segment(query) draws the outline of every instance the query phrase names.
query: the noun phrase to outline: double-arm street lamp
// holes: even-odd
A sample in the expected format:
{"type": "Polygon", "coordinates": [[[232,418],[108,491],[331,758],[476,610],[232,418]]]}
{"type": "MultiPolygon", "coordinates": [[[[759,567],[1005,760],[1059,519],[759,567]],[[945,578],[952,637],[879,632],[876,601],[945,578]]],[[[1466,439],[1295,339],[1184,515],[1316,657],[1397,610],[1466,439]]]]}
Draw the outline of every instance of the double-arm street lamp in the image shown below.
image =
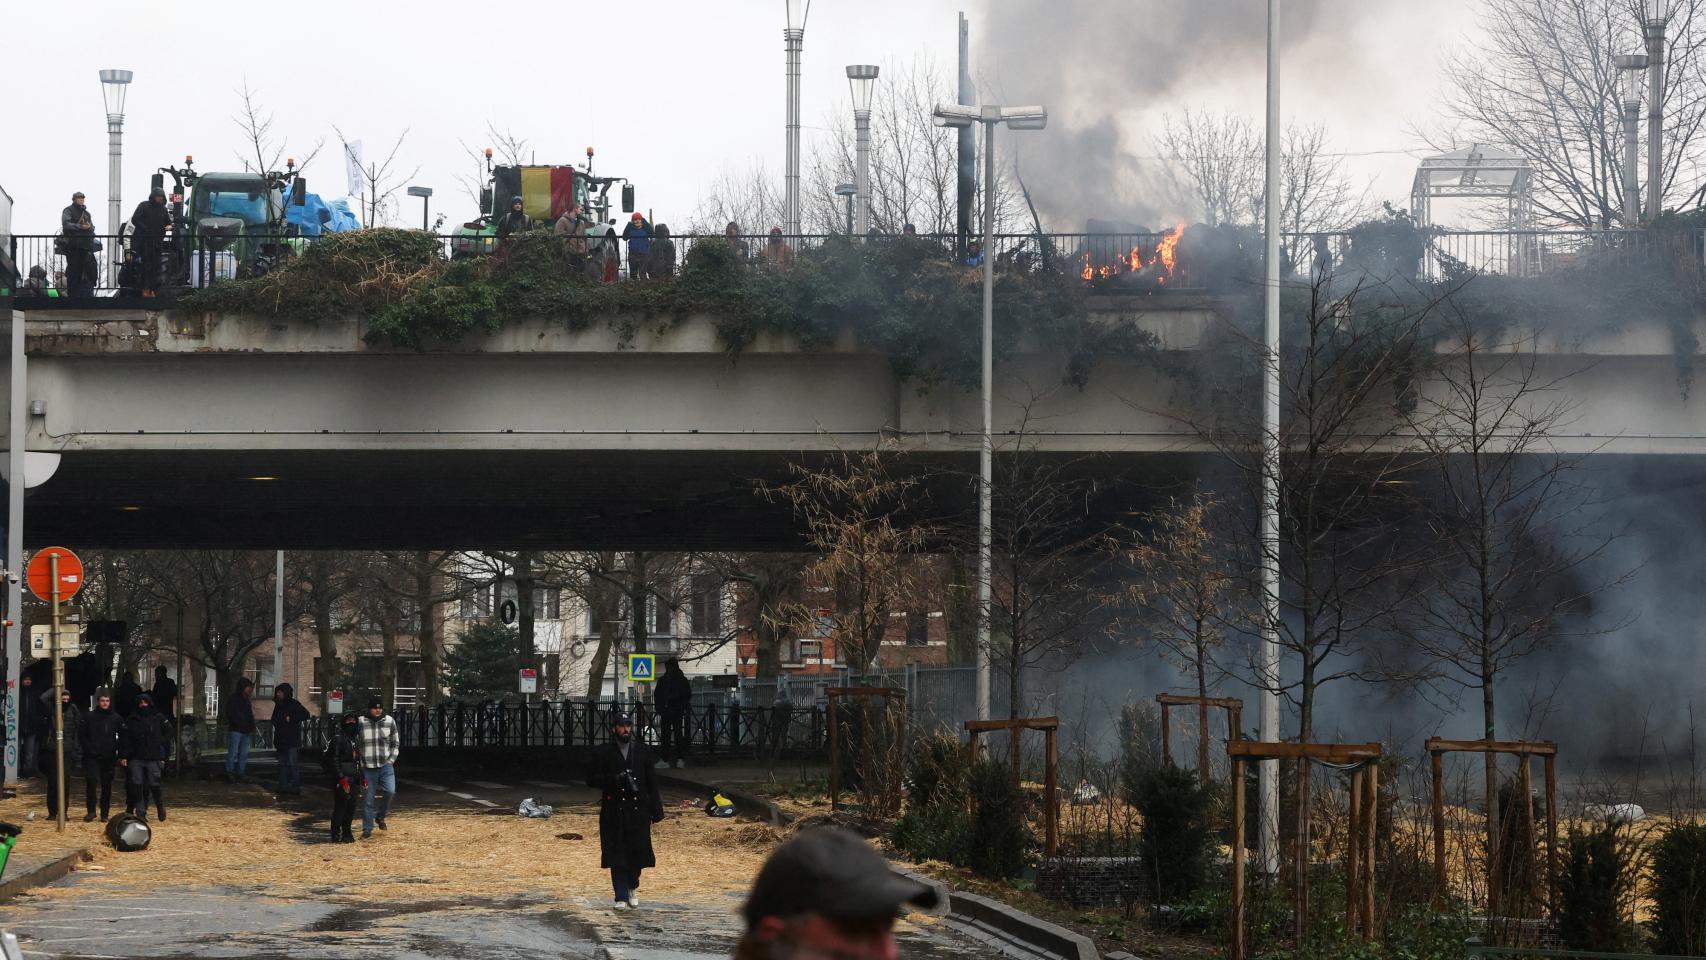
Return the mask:
{"type": "Polygon", "coordinates": [[[979,510],[979,551],[976,704],[978,719],[990,719],[991,674],[992,568],[992,426],[993,218],[995,199],[994,128],[1003,122],[1016,130],[1041,130],[1047,126],[1047,112],[1043,106],[1006,107],[988,104],[976,106],[938,105],[933,112],[937,126],[963,128],[982,123],[984,134],[984,173],[983,184],[981,264],[983,272],[983,309],[981,375],[982,431],[980,453],[979,510]]]}

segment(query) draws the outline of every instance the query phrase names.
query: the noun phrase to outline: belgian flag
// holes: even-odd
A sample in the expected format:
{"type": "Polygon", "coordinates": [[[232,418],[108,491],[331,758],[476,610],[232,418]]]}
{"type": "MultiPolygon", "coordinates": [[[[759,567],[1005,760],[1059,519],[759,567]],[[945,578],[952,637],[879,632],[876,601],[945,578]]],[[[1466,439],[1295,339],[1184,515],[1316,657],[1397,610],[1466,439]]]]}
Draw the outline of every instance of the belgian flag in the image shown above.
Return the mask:
{"type": "Polygon", "coordinates": [[[577,171],[571,166],[535,166],[513,167],[504,166],[494,169],[495,204],[500,214],[508,210],[510,198],[518,195],[523,198],[524,213],[532,219],[542,221],[553,221],[565,214],[574,200],[574,179],[577,171]]]}

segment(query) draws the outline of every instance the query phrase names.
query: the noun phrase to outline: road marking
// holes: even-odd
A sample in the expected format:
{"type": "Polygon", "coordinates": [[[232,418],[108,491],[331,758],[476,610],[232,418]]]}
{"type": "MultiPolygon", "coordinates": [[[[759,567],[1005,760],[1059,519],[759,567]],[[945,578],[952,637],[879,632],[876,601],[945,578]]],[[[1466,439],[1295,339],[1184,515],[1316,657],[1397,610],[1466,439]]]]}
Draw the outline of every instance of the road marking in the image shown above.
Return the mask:
{"type": "Polygon", "coordinates": [[[510,788],[504,784],[471,780],[466,782],[470,785],[489,790],[506,790],[510,788]]]}
{"type": "Polygon", "coordinates": [[[499,805],[493,802],[478,798],[469,798],[473,802],[488,808],[497,808],[499,805]]]}
{"type": "Polygon", "coordinates": [[[449,791],[449,795],[461,799],[473,801],[477,799],[471,794],[453,791],[449,791]]]}
{"type": "Polygon", "coordinates": [[[418,787],[438,792],[446,792],[448,788],[438,785],[402,778],[398,778],[400,783],[418,787]]]}
{"type": "Polygon", "coordinates": [[[547,781],[526,780],[521,783],[537,787],[553,789],[571,789],[568,785],[560,783],[547,781]]]}

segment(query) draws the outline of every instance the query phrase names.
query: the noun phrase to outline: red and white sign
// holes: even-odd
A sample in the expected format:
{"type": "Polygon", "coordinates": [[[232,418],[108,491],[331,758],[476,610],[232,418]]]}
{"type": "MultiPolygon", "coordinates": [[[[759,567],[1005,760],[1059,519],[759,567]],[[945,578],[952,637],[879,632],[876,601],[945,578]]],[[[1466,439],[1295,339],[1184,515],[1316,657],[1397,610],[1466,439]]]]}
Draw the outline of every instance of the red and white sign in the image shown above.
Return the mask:
{"type": "Polygon", "coordinates": [[[83,587],[84,573],[82,562],[72,551],[61,547],[49,547],[37,551],[27,565],[26,573],[29,589],[41,600],[50,602],[55,599],[55,568],[54,557],[57,556],[57,599],[62,602],[68,601],[83,587]]]}
{"type": "Polygon", "coordinates": [[[519,692],[523,694],[532,694],[538,692],[538,679],[537,670],[533,668],[521,668],[519,672],[519,692]]]}
{"type": "Polygon", "coordinates": [[[340,690],[330,690],[327,695],[327,712],[330,714],[342,714],[344,711],[344,693],[340,690]]]}

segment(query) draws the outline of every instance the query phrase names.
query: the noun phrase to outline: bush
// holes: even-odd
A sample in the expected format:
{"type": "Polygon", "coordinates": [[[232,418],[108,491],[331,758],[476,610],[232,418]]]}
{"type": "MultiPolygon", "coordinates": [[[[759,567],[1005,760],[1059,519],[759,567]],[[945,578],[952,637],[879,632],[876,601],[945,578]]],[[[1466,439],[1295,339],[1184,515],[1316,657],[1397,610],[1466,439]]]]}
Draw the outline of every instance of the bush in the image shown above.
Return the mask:
{"type": "Polygon", "coordinates": [[[1558,927],[1561,938],[1571,949],[1602,952],[1622,952],[1631,949],[1634,941],[1632,924],[1623,917],[1623,906],[1632,882],[1627,855],[1622,846],[1616,824],[1608,824],[1590,832],[1571,831],[1566,843],[1563,869],[1559,877],[1558,927]]]}
{"type": "Polygon", "coordinates": [[[1209,814],[1213,798],[1196,773],[1169,764],[1141,768],[1124,783],[1128,801],[1139,811],[1142,819],[1139,850],[1146,874],[1152,881],[1151,893],[1156,903],[1178,903],[1195,896],[1205,883],[1213,835],[1209,814]]]}
{"type": "Polygon", "coordinates": [[[892,839],[896,847],[919,859],[932,859],[963,865],[969,862],[971,826],[970,785],[971,763],[964,747],[956,738],[939,734],[919,739],[910,750],[907,766],[907,808],[893,829],[892,839]]]}
{"type": "Polygon", "coordinates": [[[1011,770],[1005,765],[989,760],[979,760],[972,767],[970,780],[973,808],[967,865],[980,874],[993,879],[1006,879],[1019,875],[1028,861],[1033,839],[1025,820],[1024,797],[1013,783],[1011,770]]]}
{"type": "Polygon", "coordinates": [[[1652,872],[1653,884],[1655,952],[1662,954],[1699,956],[1706,953],[1706,824],[1684,824],[1670,827],[1653,848],[1652,872]]]}

